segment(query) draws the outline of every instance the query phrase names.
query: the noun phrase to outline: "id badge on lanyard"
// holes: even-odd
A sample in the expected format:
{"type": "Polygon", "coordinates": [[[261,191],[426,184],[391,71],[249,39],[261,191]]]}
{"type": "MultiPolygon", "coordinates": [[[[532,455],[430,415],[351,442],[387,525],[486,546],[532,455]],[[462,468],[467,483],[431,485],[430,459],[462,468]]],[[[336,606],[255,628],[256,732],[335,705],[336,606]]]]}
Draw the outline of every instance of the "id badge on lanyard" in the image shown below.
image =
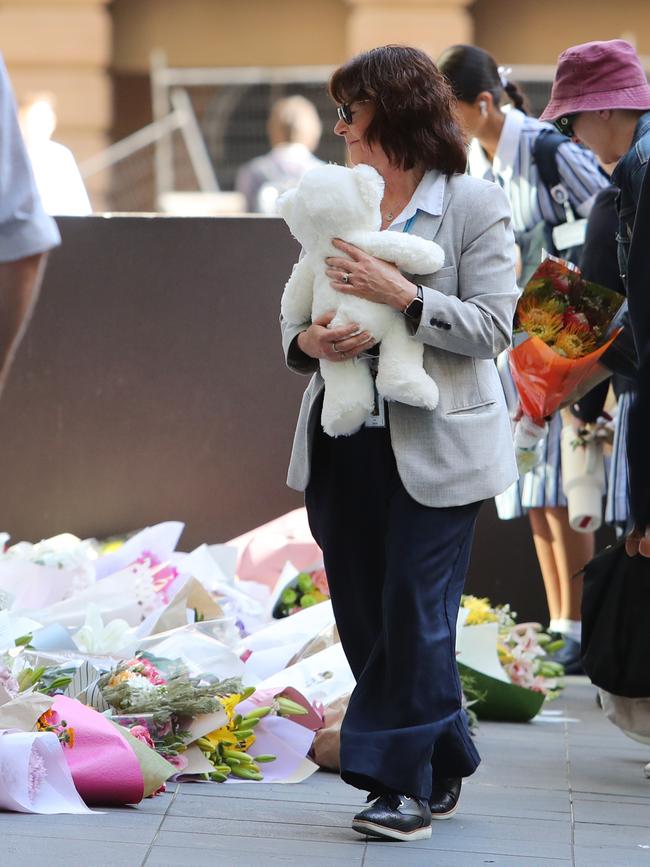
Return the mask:
{"type": "MultiPolygon", "coordinates": [[[[386,424],[386,403],[383,397],[378,393],[376,385],[376,379],[377,371],[374,365],[371,369],[373,379],[374,399],[374,404],[373,409],[363,425],[369,428],[385,428],[386,424]]],[[[409,232],[417,216],[417,210],[416,214],[409,218],[404,225],[403,232],[409,232]]]]}
{"type": "Polygon", "coordinates": [[[374,401],[373,409],[364,423],[365,427],[374,428],[384,428],[386,425],[385,399],[379,395],[376,385],[376,379],[377,371],[371,368],[371,372],[373,377],[374,401]]]}

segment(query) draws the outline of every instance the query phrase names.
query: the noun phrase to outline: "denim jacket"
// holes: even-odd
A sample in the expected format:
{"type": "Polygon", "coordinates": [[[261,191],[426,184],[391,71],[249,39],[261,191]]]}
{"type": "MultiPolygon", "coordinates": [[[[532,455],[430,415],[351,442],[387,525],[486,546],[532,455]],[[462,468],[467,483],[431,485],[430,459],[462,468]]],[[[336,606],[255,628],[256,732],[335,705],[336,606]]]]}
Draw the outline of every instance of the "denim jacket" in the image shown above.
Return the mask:
{"type": "Polygon", "coordinates": [[[630,245],[642,183],[650,153],[650,110],[641,115],[638,121],[630,149],[619,162],[612,175],[612,181],[620,190],[617,204],[619,219],[617,238],[619,268],[623,281],[627,286],[628,259],[630,245]]]}

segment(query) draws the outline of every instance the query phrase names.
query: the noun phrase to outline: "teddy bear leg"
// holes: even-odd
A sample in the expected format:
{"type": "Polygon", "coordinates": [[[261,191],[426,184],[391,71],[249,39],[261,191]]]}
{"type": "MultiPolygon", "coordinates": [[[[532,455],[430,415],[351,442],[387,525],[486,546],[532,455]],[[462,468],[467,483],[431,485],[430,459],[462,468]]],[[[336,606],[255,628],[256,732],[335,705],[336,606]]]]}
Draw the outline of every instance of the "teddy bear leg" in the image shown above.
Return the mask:
{"type": "Polygon", "coordinates": [[[438,405],[439,393],[436,383],[425,371],[423,364],[423,345],[408,334],[405,323],[397,319],[396,322],[383,337],[380,346],[378,372],[376,383],[379,394],[389,400],[432,410],[438,405]]]}
{"type": "Polygon", "coordinates": [[[319,363],[325,386],[321,420],[324,432],[333,437],[349,435],[358,431],[374,407],[374,391],[371,374],[367,364],[361,361],[352,360],[340,362],[333,362],[323,359],[319,363]]]}

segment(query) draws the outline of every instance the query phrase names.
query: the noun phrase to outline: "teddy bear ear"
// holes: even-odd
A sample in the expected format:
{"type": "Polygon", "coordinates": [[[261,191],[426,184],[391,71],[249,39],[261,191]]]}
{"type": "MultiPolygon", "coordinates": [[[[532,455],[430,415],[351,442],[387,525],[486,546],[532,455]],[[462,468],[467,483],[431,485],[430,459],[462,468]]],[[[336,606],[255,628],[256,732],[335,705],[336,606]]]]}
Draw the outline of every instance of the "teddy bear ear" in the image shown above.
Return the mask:
{"type": "Polygon", "coordinates": [[[363,164],[359,164],[352,169],[354,175],[361,195],[365,203],[370,207],[378,207],[381,203],[384,191],[384,181],[382,177],[373,167],[363,164]]]}
{"type": "Polygon", "coordinates": [[[296,189],[290,189],[281,194],[276,201],[276,212],[287,222],[291,219],[291,215],[293,208],[293,203],[296,193],[296,189]]]}

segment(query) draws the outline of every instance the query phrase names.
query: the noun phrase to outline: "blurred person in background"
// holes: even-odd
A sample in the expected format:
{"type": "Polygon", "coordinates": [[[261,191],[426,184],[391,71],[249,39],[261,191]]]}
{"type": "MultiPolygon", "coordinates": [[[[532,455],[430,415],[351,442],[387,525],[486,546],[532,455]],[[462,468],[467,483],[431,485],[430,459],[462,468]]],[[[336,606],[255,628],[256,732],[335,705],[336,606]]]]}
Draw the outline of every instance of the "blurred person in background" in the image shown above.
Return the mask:
{"type": "Polygon", "coordinates": [[[27,326],[37,298],[44,270],[47,251],[60,244],[60,236],[54,220],[46,214],[41,203],[19,127],[13,93],[2,57],[0,56],[0,340],[0,391],[4,388],[14,356],[27,326]]]}
{"type": "Polygon", "coordinates": [[[19,110],[20,126],[31,162],[37,186],[44,208],[48,214],[62,216],[84,216],[92,213],[92,209],[83,181],[72,152],[63,145],[51,139],[57,124],[54,95],[46,92],[28,94],[20,101],[19,110]]]}
{"type": "Polygon", "coordinates": [[[634,527],[628,538],[628,553],[650,556],[650,247],[650,179],[647,168],[650,157],[650,90],[644,69],[632,45],[623,39],[587,43],[569,48],[560,55],[549,102],[541,117],[555,123],[558,129],[592,149],[604,163],[616,163],[611,179],[619,190],[616,202],[618,215],[617,240],[618,268],[627,291],[631,328],[633,332],[639,361],[636,383],[637,395],[629,411],[628,453],[631,515],[634,527]]]}
{"type": "Polygon", "coordinates": [[[271,146],[271,151],[241,166],[236,176],[235,189],[245,195],[247,212],[274,214],[276,200],[281,193],[297,185],[304,172],[323,163],[313,155],[321,139],[322,125],[315,107],[310,101],[299,95],[295,95],[277,100],[272,106],[267,125],[267,131],[271,146]]]}
{"type": "MultiPolygon", "coordinates": [[[[539,228],[544,238],[552,228],[567,221],[566,207],[552,193],[541,177],[540,164],[550,159],[573,212],[581,217],[587,216],[597,193],[609,184],[593,154],[573,143],[554,135],[555,143],[547,136],[554,130],[526,113],[524,96],[490,55],[481,48],[468,45],[456,45],[445,51],[439,60],[440,69],[449,81],[457,98],[460,119],[471,141],[469,167],[470,174],[495,181],[503,188],[511,204],[515,234],[524,256],[522,286],[541,259],[541,246],[528,245],[539,228]],[[511,103],[504,112],[501,105],[505,96],[511,103]],[[526,261],[526,249],[533,261],[526,261]]],[[[567,504],[562,485],[560,447],[562,420],[559,412],[552,417],[543,445],[541,462],[496,500],[499,517],[505,521],[528,513],[537,555],[544,582],[550,618],[550,632],[563,637],[565,645],[557,654],[557,660],[563,663],[568,673],[580,673],[581,605],[582,581],[572,577],[593,557],[594,533],[579,533],[570,528],[567,504]]],[[[511,412],[516,412],[518,398],[505,355],[498,362],[511,412]]]]}

